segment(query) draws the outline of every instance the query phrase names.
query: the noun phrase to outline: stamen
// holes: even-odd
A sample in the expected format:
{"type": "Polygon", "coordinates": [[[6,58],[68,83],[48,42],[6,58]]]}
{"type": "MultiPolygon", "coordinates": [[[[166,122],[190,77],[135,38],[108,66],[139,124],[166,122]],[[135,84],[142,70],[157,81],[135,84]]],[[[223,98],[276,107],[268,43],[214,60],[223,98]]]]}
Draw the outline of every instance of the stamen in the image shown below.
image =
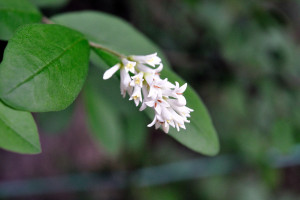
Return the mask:
{"type": "Polygon", "coordinates": [[[154,58],[150,58],[152,59],[147,60],[147,62],[153,62],[154,60],[154,58]]]}
{"type": "Polygon", "coordinates": [[[125,67],[125,68],[132,69],[134,67],[132,63],[128,63],[125,67]]]}
{"type": "Polygon", "coordinates": [[[141,84],[140,83],[140,79],[138,78],[136,78],[135,83],[137,85],[141,84]]]}

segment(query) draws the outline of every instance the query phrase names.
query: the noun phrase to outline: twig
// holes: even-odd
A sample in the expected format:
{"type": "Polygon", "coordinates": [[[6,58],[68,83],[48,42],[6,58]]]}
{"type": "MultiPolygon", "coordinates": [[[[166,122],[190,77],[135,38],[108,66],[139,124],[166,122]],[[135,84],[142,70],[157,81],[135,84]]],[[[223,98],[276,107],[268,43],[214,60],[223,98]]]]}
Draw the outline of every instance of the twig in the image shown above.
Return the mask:
{"type": "Polygon", "coordinates": [[[116,56],[120,58],[122,58],[127,57],[117,52],[107,48],[97,43],[96,43],[89,41],[89,45],[92,47],[103,50],[116,56]]]}
{"type": "Polygon", "coordinates": [[[44,16],[43,15],[42,21],[43,23],[48,24],[56,24],[48,18],[44,16]]]}
{"type": "MultiPolygon", "coordinates": [[[[97,43],[96,43],[89,41],[89,45],[94,48],[103,50],[120,58],[124,58],[125,56],[117,52],[107,48],[97,43]]],[[[45,24],[55,24],[55,22],[54,22],[45,16],[42,17],[42,22],[45,24]]]]}

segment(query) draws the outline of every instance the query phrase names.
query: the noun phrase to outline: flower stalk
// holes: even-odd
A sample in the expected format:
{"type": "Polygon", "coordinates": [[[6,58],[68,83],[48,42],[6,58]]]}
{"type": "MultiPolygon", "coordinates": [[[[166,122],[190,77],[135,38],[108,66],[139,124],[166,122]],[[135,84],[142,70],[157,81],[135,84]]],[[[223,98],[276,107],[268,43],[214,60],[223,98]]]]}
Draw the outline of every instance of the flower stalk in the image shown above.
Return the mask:
{"type": "Polygon", "coordinates": [[[103,50],[116,56],[120,58],[121,59],[125,57],[125,56],[117,52],[107,48],[97,43],[96,43],[89,41],[89,45],[94,48],[103,50]]]}

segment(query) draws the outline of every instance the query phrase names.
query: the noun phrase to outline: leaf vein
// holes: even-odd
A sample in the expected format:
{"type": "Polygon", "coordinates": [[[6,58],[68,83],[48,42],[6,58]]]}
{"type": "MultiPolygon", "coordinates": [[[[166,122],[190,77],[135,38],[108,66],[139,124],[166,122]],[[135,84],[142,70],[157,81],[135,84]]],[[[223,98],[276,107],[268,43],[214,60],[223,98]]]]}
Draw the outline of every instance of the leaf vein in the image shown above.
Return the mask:
{"type": "Polygon", "coordinates": [[[65,53],[73,47],[80,42],[84,40],[84,39],[82,36],[81,38],[77,40],[73,43],[70,45],[56,57],[51,60],[51,61],[47,63],[43,66],[34,72],[29,76],[15,86],[6,93],[7,96],[9,94],[19,87],[32,79],[46,69],[53,63],[63,56],[65,53]]]}
{"type": "Polygon", "coordinates": [[[19,13],[28,14],[39,15],[39,13],[33,10],[29,11],[20,10],[12,9],[4,8],[0,8],[0,13],[1,11],[8,12],[15,12],[19,13]]]}
{"type": "Polygon", "coordinates": [[[25,138],[19,134],[18,133],[15,129],[8,125],[8,124],[5,120],[0,117],[0,119],[4,124],[5,126],[11,130],[12,130],[13,133],[15,133],[15,135],[22,139],[24,141],[28,143],[32,146],[37,149],[41,149],[40,148],[25,138]]]}

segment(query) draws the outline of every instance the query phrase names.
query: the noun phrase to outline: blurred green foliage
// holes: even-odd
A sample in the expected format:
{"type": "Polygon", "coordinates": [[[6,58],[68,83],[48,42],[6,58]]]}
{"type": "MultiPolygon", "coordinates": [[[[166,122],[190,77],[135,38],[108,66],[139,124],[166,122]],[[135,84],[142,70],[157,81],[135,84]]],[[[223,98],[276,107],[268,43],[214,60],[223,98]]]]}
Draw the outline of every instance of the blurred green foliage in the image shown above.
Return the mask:
{"type": "MultiPolygon", "coordinates": [[[[160,199],[249,200],[294,200],[299,199],[299,167],[294,167],[278,169],[270,162],[270,155],[289,155],[300,142],[300,47],[299,43],[300,27],[300,0],[230,0],[226,1],[216,0],[130,0],[122,10],[128,15],[129,21],[161,47],[167,55],[173,69],[191,84],[203,98],[211,113],[221,140],[221,155],[228,154],[233,155],[241,164],[229,174],[221,174],[191,181],[187,180],[158,186],[139,188],[128,188],[127,195],[132,199],[160,199]],[[288,173],[291,169],[296,173],[288,173]]],[[[125,121],[135,116],[126,116],[128,106],[122,107],[119,121],[123,122],[123,133],[121,154],[119,154],[120,162],[116,164],[119,168],[132,169],[172,162],[188,160],[198,156],[168,139],[162,134],[148,133],[144,125],[140,127],[133,126],[125,121]],[[135,131],[142,133],[136,137],[135,131]]],[[[121,99],[112,98],[117,89],[106,88],[105,94],[112,105],[123,103],[121,99]]],[[[103,72],[99,69],[93,69],[92,74],[97,75],[103,72]]],[[[141,124],[146,121],[141,115],[139,119],[141,124]]],[[[225,163],[214,167],[225,168],[225,163]]],[[[195,176],[201,169],[194,170],[195,176]]],[[[153,179],[160,178],[153,175],[153,179]]],[[[104,86],[99,83],[99,87],[104,86]]]]}
{"type": "Polygon", "coordinates": [[[300,2],[289,0],[285,1],[257,0],[231,0],[227,1],[209,0],[181,0],[163,1],[131,0],[131,19],[136,26],[162,46],[175,70],[191,83],[198,91],[208,106],[221,139],[221,153],[237,154],[251,172],[248,176],[243,173],[232,176],[223,176],[203,180],[199,186],[199,198],[208,199],[297,199],[296,191],[287,191],[282,188],[287,177],[284,171],[272,169],[267,157],[270,152],[276,152],[285,155],[289,154],[294,146],[300,143],[299,133],[300,129],[300,75],[299,16],[300,2]],[[277,194],[272,194],[275,190],[277,194]]]}

